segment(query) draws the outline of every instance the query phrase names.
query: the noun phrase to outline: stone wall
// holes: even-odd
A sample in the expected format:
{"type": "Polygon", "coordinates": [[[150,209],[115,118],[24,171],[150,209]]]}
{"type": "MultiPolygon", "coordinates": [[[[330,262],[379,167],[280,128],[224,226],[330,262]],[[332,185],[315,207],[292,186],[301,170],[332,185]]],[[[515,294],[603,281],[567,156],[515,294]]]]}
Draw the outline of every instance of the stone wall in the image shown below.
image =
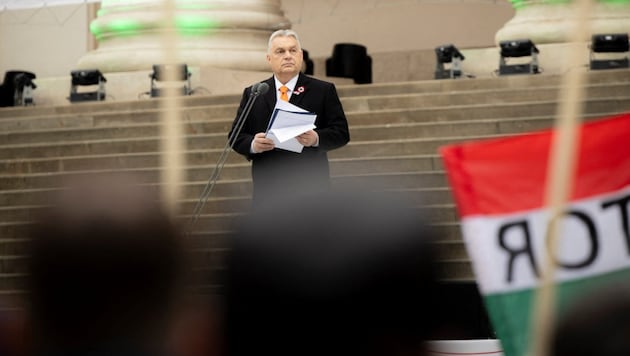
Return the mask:
{"type": "MultiPolygon", "coordinates": [[[[514,11],[508,1],[490,0],[355,0],[331,1],[282,0],[282,9],[302,38],[303,45],[314,58],[330,56],[334,43],[347,42],[365,44],[371,54],[404,51],[428,50],[445,43],[456,43],[460,48],[494,46],[494,33],[513,16],[514,11]]],[[[12,69],[31,70],[41,77],[56,77],[67,76],[90,47],[88,28],[90,13],[88,4],[0,12],[0,72],[12,69]]]]}

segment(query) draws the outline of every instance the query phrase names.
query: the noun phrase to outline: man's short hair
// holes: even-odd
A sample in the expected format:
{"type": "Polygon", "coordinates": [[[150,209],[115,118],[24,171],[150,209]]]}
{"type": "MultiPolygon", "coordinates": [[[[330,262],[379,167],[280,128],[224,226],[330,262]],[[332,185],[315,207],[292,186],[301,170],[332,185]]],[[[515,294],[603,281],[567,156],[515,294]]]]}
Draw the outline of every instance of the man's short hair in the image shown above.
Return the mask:
{"type": "Polygon", "coordinates": [[[281,29],[276,31],[271,34],[268,43],[268,53],[271,53],[272,43],[275,38],[280,37],[294,37],[296,40],[299,48],[301,49],[302,47],[299,38],[298,34],[294,31],[289,29],[281,29]]]}

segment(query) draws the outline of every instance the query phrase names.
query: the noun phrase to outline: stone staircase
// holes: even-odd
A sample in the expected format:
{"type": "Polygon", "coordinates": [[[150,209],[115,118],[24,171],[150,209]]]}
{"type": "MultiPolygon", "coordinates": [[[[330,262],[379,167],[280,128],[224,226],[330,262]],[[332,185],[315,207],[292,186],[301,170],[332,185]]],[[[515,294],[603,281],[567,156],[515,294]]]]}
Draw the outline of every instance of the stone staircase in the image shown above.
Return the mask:
{"type": "MultiPolygon", "coordinates": [[[[474,279],[460,233],[456,213],[437,150],[442,145],[468,140],[494,137],[551,127],[556,109],[561,77],[549,75],[507,77],[338,86],[350,125],[351,141],[348,146],[330,153],[334,186],[378,186],[411,199],[416,203],[419,215],[429,218],[442,233],[438,244],[442,277],[445,281],[470,281],[474,279]]],[[[85,103],[55,107],[8,108],[0,110],[0,296],[16,296],[24,292],[25,241],[27,228],[35,213],[46,204],[46,193],[60,188],[65,179],[93,172],[121,171],[138,174],[144,184],[158,186],[160,177],[160,99],[142,101],[85,103]]],[[[224,146],[240,97],[226,94],[222,96],[193,96],[182,99],[181,119],[185,132],[187,168],[181,211],[182,219],[188,219],[224,146]]],[[[200,277],[197,287],[201,293],[210,292],[214,286],[204,278],[221,265],[221,256],[233,219],[247,212],[251,190],[249,162],[232,152],[215,188],[190,236],[196,270],[200,277]]],[[[630,71],[589,72],[588,95],[585,104],[585,118],[590,119],[630,111],[630,71]]]]}

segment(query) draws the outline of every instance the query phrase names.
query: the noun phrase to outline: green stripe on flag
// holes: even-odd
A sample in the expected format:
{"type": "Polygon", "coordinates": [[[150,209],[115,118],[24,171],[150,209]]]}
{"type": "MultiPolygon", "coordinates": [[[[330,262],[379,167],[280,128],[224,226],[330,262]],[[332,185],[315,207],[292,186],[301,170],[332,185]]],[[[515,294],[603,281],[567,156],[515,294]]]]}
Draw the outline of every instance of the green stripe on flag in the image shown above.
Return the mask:
{"type": "MultiPolygon", "coordinates": [[[[505,356],[526,356],[529,347],[528,342],[530,338],[530,317],[533,313],[536,289],[528,289],[509,293],[491,294],[484,296],[485,303],[494,328],[502,344],[505,356]]],[[[604,285],[621,282],[630,283],[630,268],[593,277],[565,282],[558,284],[556,292],[557,312],[561,315],[571,302],[581,295],[604,285]]]]}

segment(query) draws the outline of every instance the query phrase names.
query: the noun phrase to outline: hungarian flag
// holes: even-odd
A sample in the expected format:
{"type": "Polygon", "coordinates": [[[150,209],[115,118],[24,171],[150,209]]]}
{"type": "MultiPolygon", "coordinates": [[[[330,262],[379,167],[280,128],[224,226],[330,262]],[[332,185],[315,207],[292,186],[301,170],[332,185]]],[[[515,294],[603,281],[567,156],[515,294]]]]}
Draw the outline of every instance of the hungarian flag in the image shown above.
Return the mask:
{"type": "MultiPolygon", "coordinates": [[[[530,333],[536,290],[539,284],[547,250],[546,232],[550,216],[545,205],[546,178],[553,131],[548,130],[516,136],[447,146],[440,149],[461,221],[462,233],[480,291],[483,296],[491,320],[507,356],[524,356],[530,346],[530,333]]],[[[576,174],[568,203],[562,214],[557,252],[553,257],[557,312],[562,313],[563,308],[581,293],[599,285],[622,280],[627,284],[630,277],[630,113],[581,124],[579,131],[576,174]]]]}

